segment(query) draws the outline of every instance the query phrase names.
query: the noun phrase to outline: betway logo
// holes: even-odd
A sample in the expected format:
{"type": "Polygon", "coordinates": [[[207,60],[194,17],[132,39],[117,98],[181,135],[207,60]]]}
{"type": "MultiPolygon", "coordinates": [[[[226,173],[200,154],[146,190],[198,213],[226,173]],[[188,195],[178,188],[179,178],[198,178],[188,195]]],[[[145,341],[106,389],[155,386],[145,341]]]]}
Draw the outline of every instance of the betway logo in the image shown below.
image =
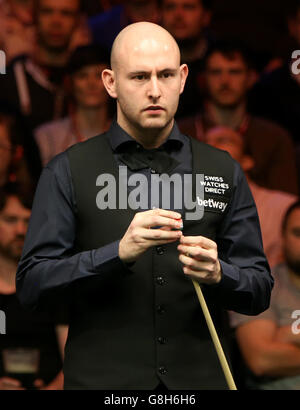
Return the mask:
{"type": "Polygon", "coordinates": [[[224,212],[228,204],[224,202],[219,201],[215,201],[215,200],[211,198],[207,200],[204,200],[197,196],[197,201],[199,206],[203,206],[205,208],[209,208],[217,210],[219,210],[222,212],[224,212]]]}

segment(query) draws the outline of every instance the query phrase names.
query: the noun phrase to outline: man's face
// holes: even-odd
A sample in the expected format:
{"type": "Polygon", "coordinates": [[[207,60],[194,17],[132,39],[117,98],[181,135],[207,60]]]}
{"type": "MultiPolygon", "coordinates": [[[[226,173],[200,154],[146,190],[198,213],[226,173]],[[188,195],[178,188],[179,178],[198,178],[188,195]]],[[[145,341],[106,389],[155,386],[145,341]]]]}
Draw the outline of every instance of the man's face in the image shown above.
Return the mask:
{"type": "Polygon", "coordinates": [[[175,39],[179,41],[191,39],[194,39],[200,36],[204,28],[209,24],[210,18],[210,13],[203,8],[201,0],[163,0],[162,17],[163,26],[173,35],[175,39]]]}
{"type": "Polygon", "coordinates": [[[7,175],[8,169],[12,159],[12,147],[8,132],[8,128],[5,124],[0,124],[0,180],[6,177],[7,175]]]}
{"type": "Polygon", "coordinates": [[[13,196],[11,196],[7,199],[5,207],[0,212],[0,253],[4,256],[13,260],[17,261],[20,259],[23,247],[31,211],[23,206],[17,198],[13,196]]]}
{"type": "Polygon", "coordinates": [[[283,250],[286,262],[290,269],[295,273],[300,276],[300,209],[295,209],[289,216],[287,222],[286,228],[283,234],[283,250]]]}
{"type": "Polygon", "coordinates": [[[117,103],[118,109],[118,120],[119,124],[127,129],[131,127],[140,130],[150,129],[161,130],[169,125],[173,118],[176,112],[180,95],[183,90],[185,81],[187,74],[187,65],[179,66],[179,54],[175,52],[173,44],[165,44],[155,39],[147,39],[126,53],[126,57],[121,58],[118,64],[118,68],[115,73],[117,103]]]}
{"type": "Polygon", "coordinates": [[[84,108],[96,108],[101,106],[107,103],[108,97],[104,86],[101,77],[101,73],[106,67],[106,65],[92,65],[86,66],[82,68],[72,75],[73,94],[77,104],[84,108]]]}
{"type": "Polygon", "coordinates": [[[212,101],[212,102],[218,106],[226,108],[235,107],[241,103],[246,98],[246,94],[251,85],[251,80],[249,70],[241,57],[237,54],[235,54],[233,59],[229,59],[218,52],[214,53],[208,58],[206,70],[206,81],[209,97],[212,101]]]}
{"type": "Polygon", "coordinates": [[[79,0],[40,0],[37,16],[37,29],[39,42],[48,49],[53,50],[62,50],[67,49],[77,22],[79,10],[79,0]]]}

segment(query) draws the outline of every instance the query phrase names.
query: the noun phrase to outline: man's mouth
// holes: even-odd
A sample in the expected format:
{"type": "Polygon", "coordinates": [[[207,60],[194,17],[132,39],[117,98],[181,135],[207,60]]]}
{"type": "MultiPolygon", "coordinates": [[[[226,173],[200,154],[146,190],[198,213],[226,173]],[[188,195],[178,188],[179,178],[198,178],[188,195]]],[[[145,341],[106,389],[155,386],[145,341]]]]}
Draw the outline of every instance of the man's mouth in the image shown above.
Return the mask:
{"type": "Polygon", "coordinates": [[[164,108],[160,106],[151,106],[147,107],[144,111],[153,112],[159,112],[164,110],[164,108]]]}

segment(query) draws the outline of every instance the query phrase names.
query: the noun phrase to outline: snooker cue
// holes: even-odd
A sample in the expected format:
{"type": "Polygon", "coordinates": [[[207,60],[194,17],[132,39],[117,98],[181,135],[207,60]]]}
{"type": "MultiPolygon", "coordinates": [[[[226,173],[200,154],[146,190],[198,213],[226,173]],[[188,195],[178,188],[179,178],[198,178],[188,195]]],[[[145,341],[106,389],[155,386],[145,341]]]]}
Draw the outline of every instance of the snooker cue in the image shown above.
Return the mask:
{"type": "Polygon", "coordinates": [[[194,280],[192,280],[194,286],[205,318],[211,337],[223,371],[226,381],[230,390],[237,390],[234,380],[232,375],[227,361],[219,339],[212,319],[199,283],[194,280]]]}

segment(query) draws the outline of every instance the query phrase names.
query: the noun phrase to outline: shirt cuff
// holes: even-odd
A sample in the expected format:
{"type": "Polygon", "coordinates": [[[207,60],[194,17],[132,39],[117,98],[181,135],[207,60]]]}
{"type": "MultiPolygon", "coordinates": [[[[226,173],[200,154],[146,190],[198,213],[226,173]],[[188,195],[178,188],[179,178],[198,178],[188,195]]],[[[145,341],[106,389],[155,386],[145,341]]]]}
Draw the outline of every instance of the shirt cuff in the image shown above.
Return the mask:
{"type": "Polygon", "coordinates": [[[134,273],[130,269],[131,264],[127,264],[122,261],[119,256],[119,246],[120,240],[111,243],[104,246],[93,251],[93,264],[96,272],[102,272],[108,270],[112,272],[118,272],[121,274],[129,274],[134,273]]]}
{"type": "Polygon", "coordinates": [[[208,286],[212,287],[216,289],[220,289],[228,291],[232,291],[235,290],[238,284],[239,280],[239,270],[237,269],[232,265],[225,262],[221,260],[219,260],[221,268],[221,279],[218,283],[210,285],[208,286]]]}

